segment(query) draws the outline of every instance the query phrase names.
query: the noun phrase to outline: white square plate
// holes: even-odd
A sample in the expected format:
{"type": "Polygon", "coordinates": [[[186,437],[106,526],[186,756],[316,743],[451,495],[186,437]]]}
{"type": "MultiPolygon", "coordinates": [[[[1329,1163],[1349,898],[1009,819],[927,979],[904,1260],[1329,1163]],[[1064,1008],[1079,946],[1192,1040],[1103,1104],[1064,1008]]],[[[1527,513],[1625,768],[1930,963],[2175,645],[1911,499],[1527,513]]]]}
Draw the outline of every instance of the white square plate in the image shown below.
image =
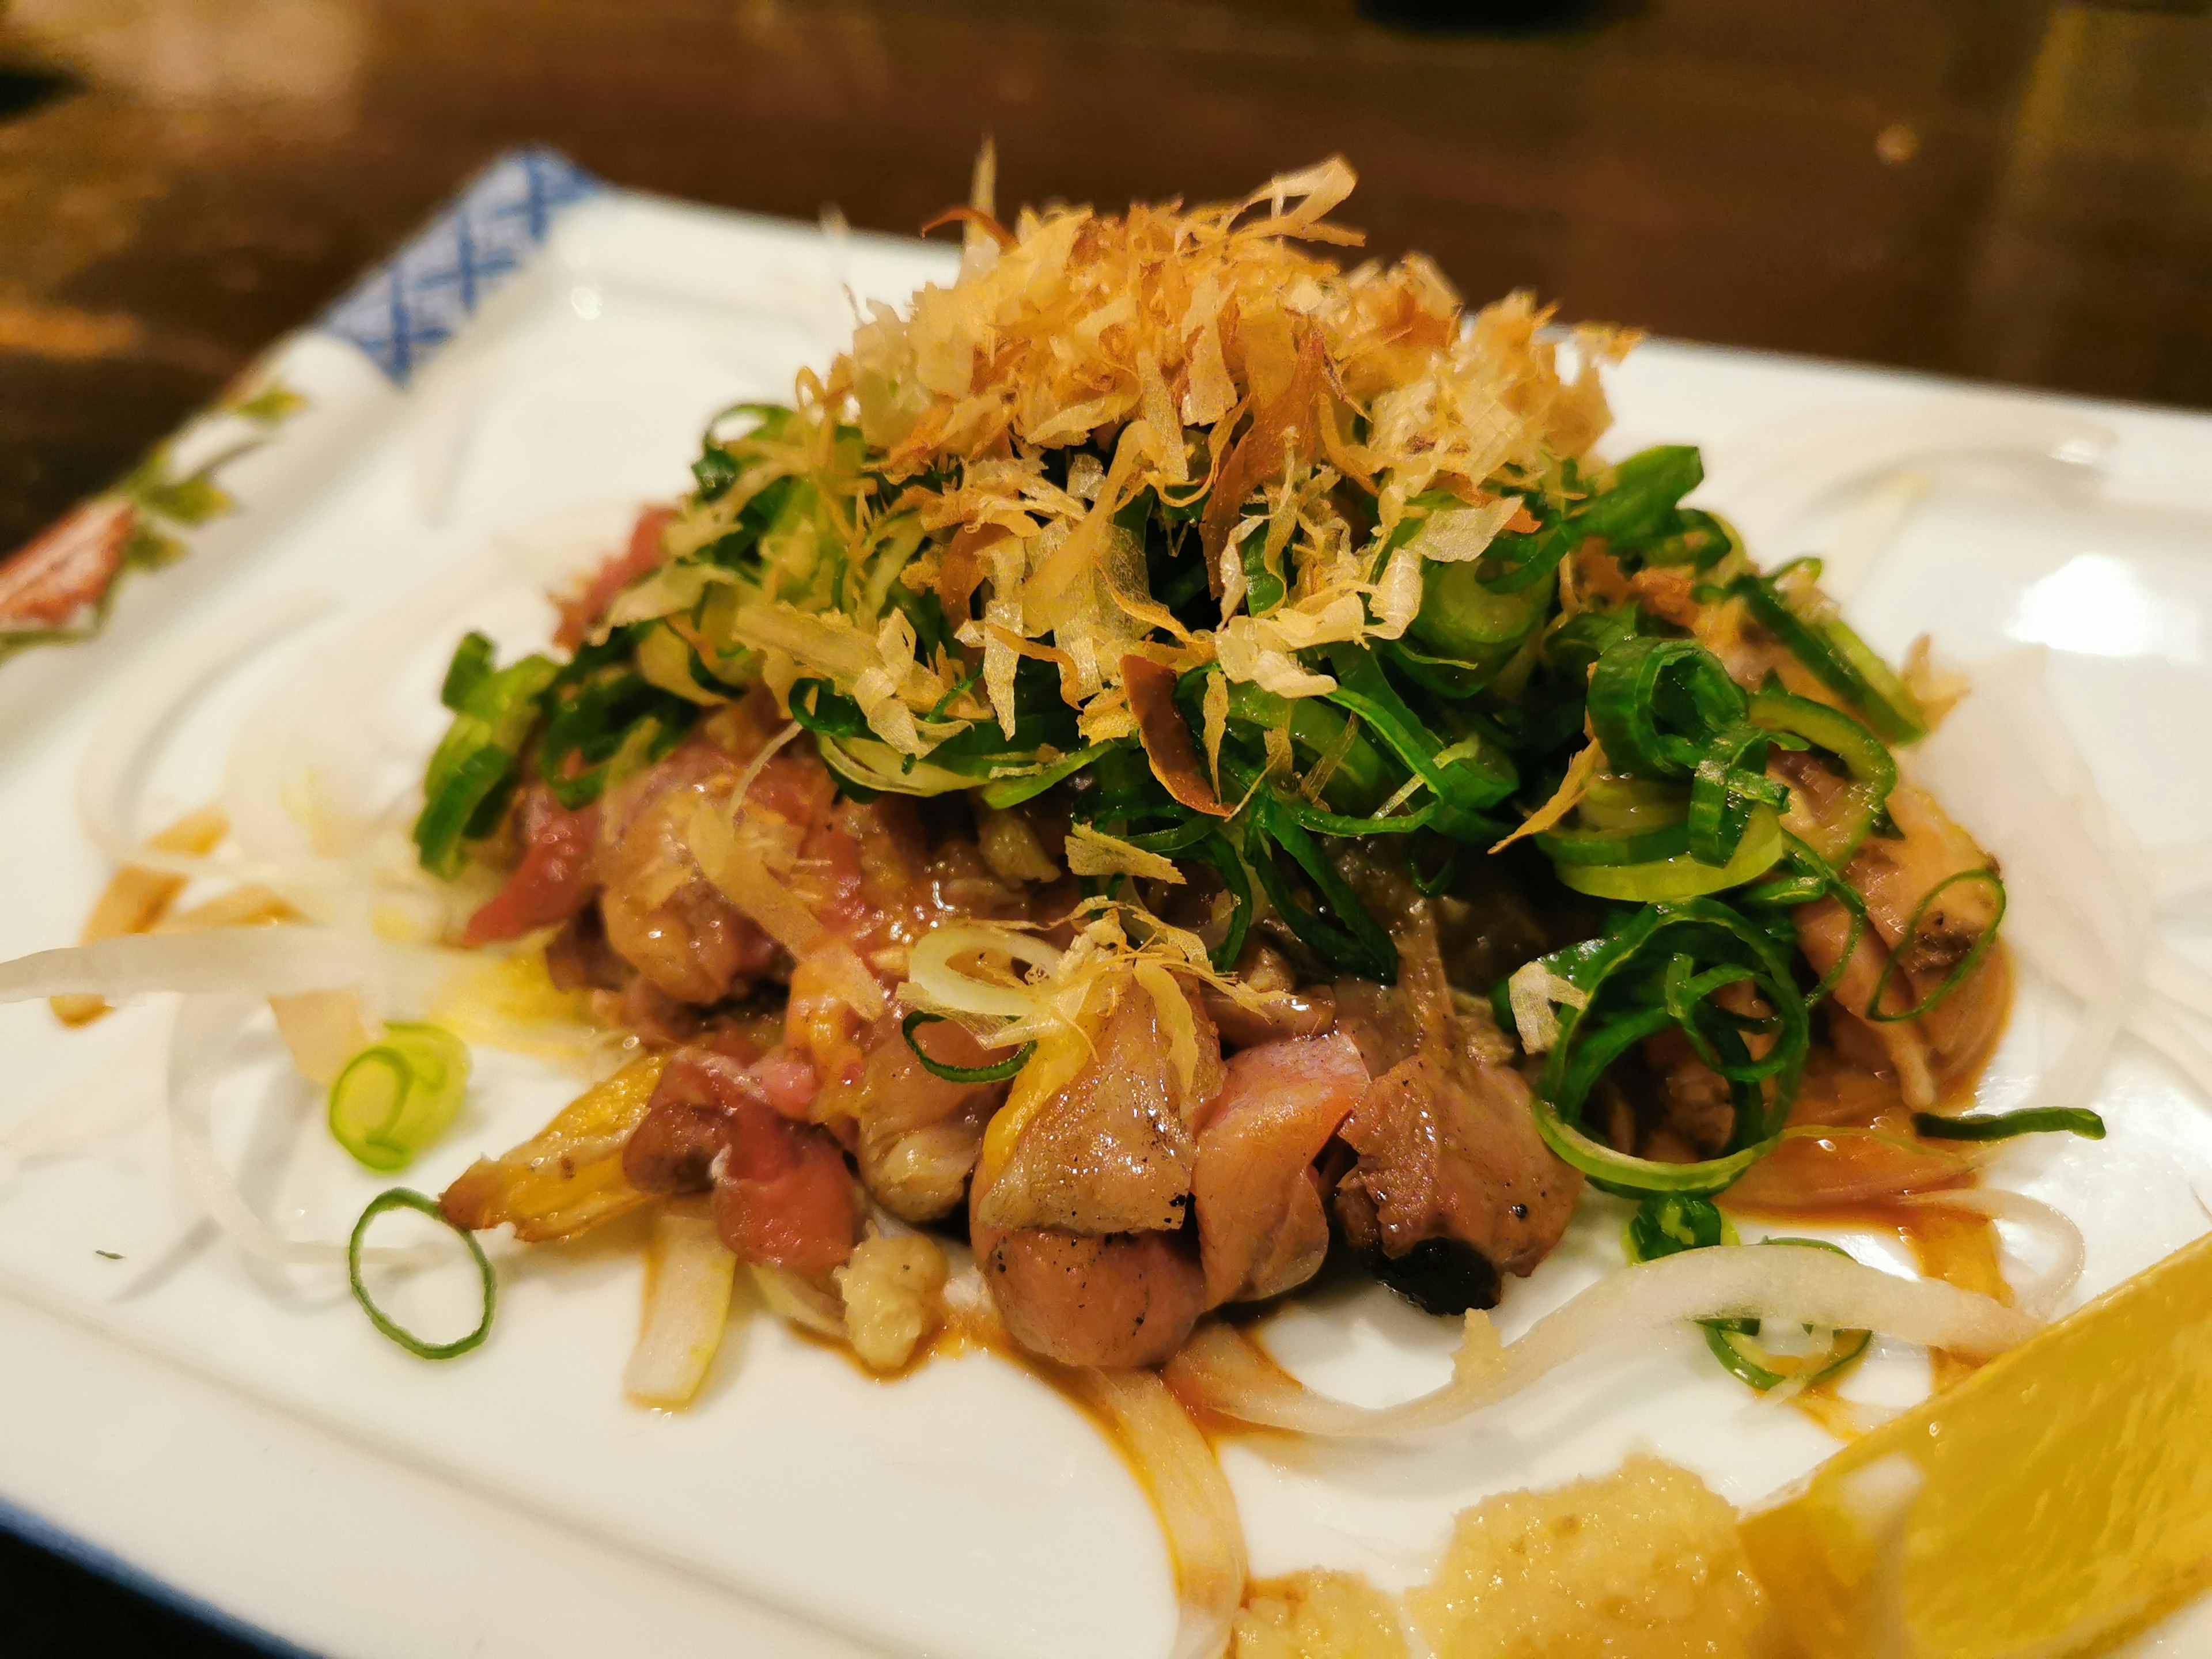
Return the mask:
{"type": "MultiPolygon", "coordinates": [[[[201,1601],[313,1652],[410,1658],[698,1651],[1121,1659],[1166,1650],[1173,1610],[1166,1560],[1145,1501],[1106,1442],[1042,1384],[988,1357],[938,1361],[889,1386],[761,1317],[730,1341],[698,1405],[672,1417],[626,1406],[617,1382],[640,1305],[635,1253],[598,1245],[505,1253],[499,1328],[485,1349],[451,1366],[414,1361],[368,1327],[335,1274],[255,1269],[201,1223],[173,1178],[158,1109],[169,1008],[158,998],[70,1033],[39,1005],[0,1009],[8,1073],[0,1128],[75,1114],[96,1128],[80,1151],[26,1158],[0,1188],[0,1499],[201,1601]]],[[[297,594],[328,595],[335,610],[250,658],[182,724],[144,787],[147,827],[209,797],[244,714],[331,641],[434,583],[457,594],[443,621],[393,654],[375,692],[399,752],[420,757],[439,728],[434,678],[464,626],[486,625],[508,650],[542,641],[550,615],[532,595],[614,540],[638,502],[680,491],[702,422],[741,398],[780,398],[850,331],[845,289],[894,301],[950,269],[951,253],[609,193],[582,203],[403,396],[336,338],[300,336],[270,360],[312,407],[225,478],[242,510],[208,529],[181,567],[125,589],[104,638],[0,666],[0,955],[70,942],[107,872],[78,830],[71,794],[88,745],[144,668],[297,594]]],[[[1820,491],[1793,455],[1820,453],[1823,432],[1913,431],[1960,389],[1897,374],[1654,343],[1616,374],[1617,452],[1664,438],[1709,446],[1709,500],[1792,539],[1752,544],[1767,562],[1808,549],[1836,512],[1893,507],[1894,542],[1853,599],[1853,616],[1887,652],[1925,629],[1965,661],[2027,639],[2049,646],[2056,700],[2116,810],[2150,845],[2203,836],[2212,807],[2212,418],[1978,392],[1979,403],[2109,429],[2102,459],[1924,455],[1914,485],[1820,491]]],[[[1454,1511],[1485,1493],[1607,1470],[1639,1445],[1692,1466],[1733,1501],[1751,1502],[1813,1465],[1833,1443],[1796,1413],[1754,1401],[1689,1339],[1649,1340],[1415,1449],[1225,1448],[1259,1574],[1340,1565],[1398,1585],[1422,1577],[1454,1511]]],[[[2124,1043],[2102,1082],[2110,1139],[2008,1151],[1993,1178],[2051,1200],[2082,1225],[2093,1293],[2205,1231],[2197,1190],[2212,1191],[2212,1113],[2146,1054],[2124,1043]]],[[[219,1143],[257,1201],[290,1233],[339,1238],[380,1182],[350,1164],[266,1038],[243,1043],[219,1104],[219,1143]]],[[[1453,1334],[1376,1290],[1284,1316],[1277,1350],[1318,1386],[1375,1401],[1426,1389],[1446,1372],[1453,1334]]],[[[553,1071],[487,1053],[462,1121],[405,1179],[428,1190],[536,1128],[571,1086],[553,1071]]],[[[1618,1207],[1593,1194],[1561,1250],[1499,1310],[1507,1336],[1617,1261],[1618,1207]]],[[[1984,1091],[1998,1103],[2047,1057],[2057,1018],[2031,987],[1984,1091]]],[[[1925,1366],[1898,1352],[1879,1356],[1861,1391],[1909,1398],[1925,1366]]],[[[2168,919],[2177,947],[2200,951],[2212,915],[2202,899],[2168,919]]],[[[2142,1652],[2206,1651],[2212,1620],[2148,1639],[2142,1652]]]]}

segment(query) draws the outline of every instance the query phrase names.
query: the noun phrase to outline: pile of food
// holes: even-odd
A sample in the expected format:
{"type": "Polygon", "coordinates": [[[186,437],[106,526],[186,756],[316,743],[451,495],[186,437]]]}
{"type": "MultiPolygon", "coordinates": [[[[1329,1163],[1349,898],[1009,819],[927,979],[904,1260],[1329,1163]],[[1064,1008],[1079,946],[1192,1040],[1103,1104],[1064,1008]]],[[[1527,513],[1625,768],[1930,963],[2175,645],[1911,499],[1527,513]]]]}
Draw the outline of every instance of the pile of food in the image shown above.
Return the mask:
{"type": "MultiPolygon", "coordinates": [[[[489,1330],[495,1272],[479,1248],[484,1322],[453,1342],[423,1342],[380,1313],[361,1279],[369,1222],[396,1206],[542,1243],[649,1213],[647,1312],[626,1383],[642,1401],[683,1404],[712,1363],[741,1263],[779,1314],[888,1373],[946,1337],[996,1346],[1066,1389],[1132,1447],[1176,1549],[1188,1653],[1218,1650],[1245,1590],[1235,1506],[1193,1418],[1370,1437],[1429,1429],[1501,1399],[1621,1332],[1699,1319],[1717,1360],[1752,1387],[1814,1402],[1880,1332],[1936,1350],[1948,1379],[2033,1330],[1998,1268],[1990,1218],[2041,1207],[1969,1191],[1984,1146],[2025,1131],[2102,1132],[2083,1110],[1965,1114],[2012,1001],[1996,863],[1898,763],[1962,691],[1918,650],[1902,673],[1873,653],[1821,592],[1814,559],[1763,570],[1721,516],[1685,502],[1703,477],[1696,450],[1666,447],[1607,462],[1601,373],[1633,340],[1606,329],[1559,330],[1522,295],[1470,314],[1424,258],[1344,268],[1313,249],[1359,240],[1328,221],[1353,179],[1334,161],[1228,204],[994,215],[981,177],[957,282],[867,313],[847,353],[780,404],[730,409],[705,434],[689,495],[642,514],[627,546],[563,600],[552,648],[503,665],[483,635],[461,641],[442,684],[452,726],[427,765],[411,850],[454,921],[445,937],[603,1032],[607,1073],[526,1143],[474,1164],[437,1199],[387,1192],[356,1229],[346,1259],[378,1328],[433,1358],[467,1352],[489,1330]],[[1467,1331],[1450,1384],[1380,1412],[1320,1398],[1276,1368],[1234,1311],[1295,1293],[1324,1273],[1364,1273],[1467,1331]],[[1626,1267],[1503,1347],[1481,1314],[1552,1252],[1589,1188],[1628,1199],[1626,1267]],[[1874,1203],[1915,1226],[1927,1279],[1887,1275],[1808,1239],[1741,1248],[1730,1215],[1822,1215],[1874,1203]]],[[[372,1170],[401,1170],[452,1123],[469,1075],[464,1044],[357,997],[360,939],[273,896],[222,940],[112,940],[12,967],[4,994],[97,996],[154,988],[264,992],[346,1148],[372,1170]]],[[[180,1116],[180,1153],[234,1238],[279,1260],[330,1249],[277,1239],[216,1170],[201,1098],[180,1116]]],[[[220,827],[112,895],[101,935],[154,927],[220,827]]],[[[1246,1615],[1293,1623],[1322,1585],[1246,1615]]]]}
{"type": "Polygon", "coordinates": [[[542,941],[549,971],[647,1048],[617,1105],[581,1106],[445,1194],[455,1222],[564,1237],[648,1196],[710,1198],[722,1242],[829,1300],[878,1218],[965,1237],[1013,1343],[1073,1366],[1160,1365],[1210,1310],[1295,1291],[1335,1249],[1435,1313],[1487,1307],[1556,1244],[1586,1182],[1653,1200],[1631,1236],[1644,1255],[1719,1239],[1708,1197],[1751,1176],[1769,1204],[1817,1203],[1947,1126],[2002,1029],[2010,995],[1994,865],[1895,764],[1945,694],[1883,665],[1821,598],[1812,561],[1763,574],[1721,518],[1681,503],[1701,478],[1694,450],[1662,447],[1605,465],[1600,368],[1631,342],[1585,328],[1562,350],[1525,295],[1469,315],[1424,259],[1342,270],[1304,246],[1354,240],[1324,219],[1352,180],[1336,163],[1222,207],[1024,213],[1010,230],[973,206],[961,277],[897,315],[879,306],[825,375],[802,374],[792,404],[732,409],[708,432],[688,498],[643,514],[629,547],[563,606],[561,651],[498,667],[481,635],[460,646],[444,687],[455,721],[428,769],[415,840],[428,869],[507,872],[466,925],[470,945],[542,941]],[[1758,1181],[1792,1124],[1863,1131],[1819,1141],[1758,1181]]]}

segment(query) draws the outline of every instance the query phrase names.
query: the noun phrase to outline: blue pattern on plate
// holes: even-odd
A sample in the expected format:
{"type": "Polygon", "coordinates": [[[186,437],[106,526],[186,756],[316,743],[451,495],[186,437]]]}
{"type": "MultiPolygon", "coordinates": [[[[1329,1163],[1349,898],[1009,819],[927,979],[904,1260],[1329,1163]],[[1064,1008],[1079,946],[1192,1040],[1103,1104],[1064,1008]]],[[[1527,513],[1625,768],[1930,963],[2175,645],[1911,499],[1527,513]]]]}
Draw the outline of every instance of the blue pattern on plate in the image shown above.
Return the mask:
{"type": "Polygon", "coordinates": [[[346,340],[363,351],[396,384],[404,388],[415,370],[447,341],[477,309],[488,293],[532,257],[562,211],[604,189],[602,182],[550,148],[529,148],[502,155],[393,255],[371,270],[319,319],[315,328],[346,340]]]}

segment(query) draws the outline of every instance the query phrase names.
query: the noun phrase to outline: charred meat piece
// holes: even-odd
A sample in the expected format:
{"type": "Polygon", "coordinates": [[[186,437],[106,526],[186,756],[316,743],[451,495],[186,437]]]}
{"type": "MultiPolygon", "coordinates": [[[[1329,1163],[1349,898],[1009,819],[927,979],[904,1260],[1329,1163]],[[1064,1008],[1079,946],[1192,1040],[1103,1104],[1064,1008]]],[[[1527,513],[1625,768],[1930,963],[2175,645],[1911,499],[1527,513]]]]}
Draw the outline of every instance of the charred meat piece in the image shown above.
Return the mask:
{"type": "Polygon", "coordinates": [[[1133,975],[1118,982],[1109,1009],[1085,1018],[1086,1030],[1042,1045],[992,1127],[994,1143],[1006,1124],[1006,1148],[987,1143],[985,1166],[970,1187],[970,1237],[983,1275],[1012,1337],[1028,1351],[1068,1364],[1119,1366],[1160,1364],[1174,1352],[1206,1306],[1206,1279],[1189,1214],[1198,1121],[1224,1078],[1217,1036],[1195,998],[1176,985],[1158,996],[1133,975]]]}
{"type": "Polygon", "coordinates": [[[1204,1274],[1187,1236],[1155,1231],[1091,1237],[1047,1228],[1000,1232],[970,1221],[977,1260],[1011,1336],[1026,1351],[1068,1364],[1121,1368],[1162,1364],[1181,1346],[1206,1307],[1204,1274]]]}
{"type": "Polygon", "coordinates": [[[1200,1105],[1218,1092],[1224,1075],[1218,1039],[1205,1012],[1187,993],[1178,992],[1179,1006],[1164,1010],[1145,987],[1130,979],[1090,1041],[1088,1051],[1050,1097],[1024,1109],[1009,1153],[977,1215],[994,1228],[1052,1227],[1088,1235],[1178,1228],[1188,1213],[1196,1146],[1194,1124],[1200,1105]],[[1187,1087],[1176,1063],[1174,1020],[1195,1048],[1195,1064],[1187,1087]]]}
{"type": "MultiPolygon", "coordinates": [[[[1397,988],[1340,984],[1339,1023],[1376,1075],[1338,1132],[1354,1157],[1332,1194],[1333,1212],[1349,1245],[1364,1255],[1401,1262],[1428,1240],[1448,1240],[1476,1251],[1495,1271],[1487,1279],[1462,1267],[1450,1277],[1466,1293],[1495,1296],[1498,1273],[1528,1274],[1559,1242],[1581,1190],[1583,1176],[1550,1152],[1537,1132],[1528,1084],[1499,1058],[1498,1036],[1485,1010],[1455,998],[1443,970],[1429,902],[1404,889],[1389,895],[1401,967],[1397,988]]],[[[1424,1291],[1423,1306],[1452,1298],[1424,1291]]],[[[1423,1260],[1432,1268],[1441,1253],[1431,1250],[1423,1260]]]]}

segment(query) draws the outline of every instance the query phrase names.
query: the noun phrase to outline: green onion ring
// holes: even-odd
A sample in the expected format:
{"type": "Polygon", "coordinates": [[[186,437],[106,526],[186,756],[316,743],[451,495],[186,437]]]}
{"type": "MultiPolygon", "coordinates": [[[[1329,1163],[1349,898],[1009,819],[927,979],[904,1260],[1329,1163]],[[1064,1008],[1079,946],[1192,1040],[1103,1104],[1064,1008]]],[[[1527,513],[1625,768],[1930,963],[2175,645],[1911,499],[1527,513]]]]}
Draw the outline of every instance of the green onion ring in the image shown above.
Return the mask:
{"type": "Polygon", "coordinates": [[[395,1187],[375,1196],[365,1209],[349,1236],[347,1254],[349,1278],[352,1293],[376,1329],[389,1340],[421,1358],[434,1360],[450,1359],[481,1346],[491,1330],[496,1303],[497,1281],[493,1266],[472,1232],[448,1220],[435,1200],[413,1189],[395,1187]],[[480,1274],[483,1295],[483,1310],[480,1322],[472,1331],[449,1343],[435,1344],[423,1341],[393,1322],[375,1305],[362,1279],[362,1256],[368,1229],[378,1216],[397,1208],[412,1209],[429,1216],[458,1234],[473,1255],[480,1274]]]}
{"type": "MultiPolygon", "coordinates": [[[[1787,966],[1754,923],[1716,900],[1693,899],[1640,910],[1614,936],[1594,939],[1545,959],[1553,970],[1589,994],[1589,1006],[1559,1010],[1560,1032],[1532,1095],[1533,1115],[1540,1135],[1556,1153],[1605,1188],[1625,1195],[1650,1194],[1707,1194],[1723,1190],[1771,1149],[1785,1121],[1810,1042],[1807,1007],[1787,966]],[[1650,953],[1669,945],[1668,957],[1695,951],[1716,966],[1743,966],[1771,1013],[1774,1048],[1754,1062],[1735,1030],[1698,1033],[1718,1048],[1737,1113],[1732,1149],[1717,1158],[1688,1164],[1667,1163],[1620,1152],[1583,1133],[1579,1121],[1583,1103],[1607,1066],[1644,1039],[1680,1024],[1664,1001],[1654,1007],[1644,982],[1655,965],[1650,953]]],[[[1700,981],[1711,989],[1720,988],[1710,971],[1676,978],[1677,1001],[1700,981]]]]}
{"type": "Polygon", "coordinates": [[[948,1065],[933,1059],[921,1048],[915,1034],[920,1025],[944,1022],[945,1016],[917,1010],[908,1014],[901,1022],[901,1032],[907,1044],[926,1071],[939,1079],[957,1084],[984,1084],[1008,1080],[1018,1075],[1036,1049],[1035,1041],[1025,1043],[1006,1060],[987,1066],[968,1067],[948,1065]]]}
{"type": "MultiPolygon", "coordinates": [[[[1774,1370],[1744,1352],[1743,1345],[1759,1335],[1758,1320],[1728,1320],[1702,1321],[1709,1349],[1723,1367],[1747,1384],[1764,1393],[1789,1382],[1808,1387],[1834,1377],[1859,1358],[1870,1346],[1871,1332],[1866,1329],[1838,1329],[1831,1333],[1829,1357],[1818,1369],[1793,1376],[1774,1370]]],[[[1848,1252],[1830,1241],[1800,1237],[1772,1237],[1759,1241],[1760,1244],[1820,1249],[1848,1258],[1848,1252]]],[[[1761,1347],[1756,1351],[1761,1358],[1771,1357],[1761,1347]]]]}
{"type": "Polygon", "coordinates": [[[2027,1133],[2068,1133],[2094,1140],[2105,1139],[2107,1128],[2100,1115],[2086,1109],[2056,1107],[2025,1109],[2007,1113],[1948,1117],[1929,1113],[1913,1114],[1914,1132],[1924,1139],[1968,1141],[1995,1141],[2027,1133]]]}
{"type": "Polygon", "coordinates": [[[1995,941],[2007,907],[2007,890],[1996,870],[1985,867],[1957,872],[1938,883],[1917,904],[1909,919],[1902,939],[1883,966],[1862,1016],[1872,1023],[1897,1023],[1920,1018],[1941,1003],[1978,966],[1995,941]],[[1880,1005],[1898,970],[1899,963],[1913,943],[1926,912],[1939,896],[1954,884],[1967,881],[1986,882],[1996,893],[1996,910],[1981,935],[1937,988],[1921,1002],[1900,1012],[1881,1012],[1880,1005]]]}

